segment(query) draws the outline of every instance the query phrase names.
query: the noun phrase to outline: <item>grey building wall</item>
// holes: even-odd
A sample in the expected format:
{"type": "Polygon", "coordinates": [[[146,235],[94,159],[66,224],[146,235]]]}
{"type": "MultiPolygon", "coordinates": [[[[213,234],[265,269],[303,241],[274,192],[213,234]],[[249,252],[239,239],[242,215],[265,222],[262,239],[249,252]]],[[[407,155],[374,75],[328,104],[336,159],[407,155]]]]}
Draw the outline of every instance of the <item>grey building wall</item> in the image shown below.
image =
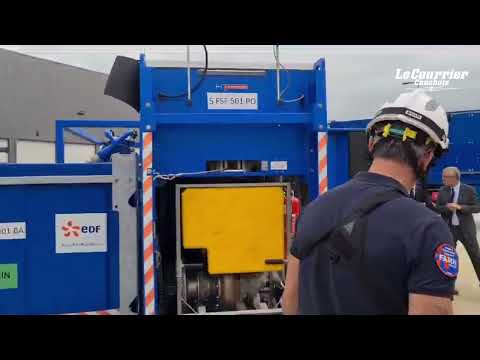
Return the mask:
{"type": "MultiPolygon", "coordinates": [[[[55,141],[55,119],[101,119],[138,120],[138,113],[127,105],[117,100],[103,94],[104,88],[108,75],[26,55],[6,50],[0,48],[0,138],[10,138],[55,141]],[[76,115],[80,111],[85,111],[85,116],[76,115]]],[[[66,140],[74,139],[67,135],[66,140]]]]}
{"type": "MultiPolygon", "coordinates": [[[[0,139],[8,139],[10,143],[9,162],[15,162],[15,148],[14,144],[16,140],[23,139],[54,142],[55,138],[55,119],[99,119],[138,120],[138,114],[126,104],[102,94],[108,75],[32,57],[0,49],[0,139]],[[76,114],[80,111],[85,111],[84,117],[76,114]]],[[[128,205],[128,198],[135,190],[135,182],[125,178],[115,189],[115,200],[119,207],[123,221],[121,225],[120,252],[120,274],[121,314],[130,314],[128,306],[137,294],[137,255],[135,209],[128,205]],[[118,193],[118,186],[122,192],[118,193]]],[[[124,172],[128,170],[135,172],[135,157],[124,157],[118,161],[124,172]],[[131,163],[124,163],[127,159],[131,163]]],[[[78,139],[67,134],[64,138],[70,142],[83,142],[78,139]]],[[[101,135],[99,130],[91,130],[99,139],[101,135]]],[[[4,144],[0,143],[0,152],[4,144]]]]}

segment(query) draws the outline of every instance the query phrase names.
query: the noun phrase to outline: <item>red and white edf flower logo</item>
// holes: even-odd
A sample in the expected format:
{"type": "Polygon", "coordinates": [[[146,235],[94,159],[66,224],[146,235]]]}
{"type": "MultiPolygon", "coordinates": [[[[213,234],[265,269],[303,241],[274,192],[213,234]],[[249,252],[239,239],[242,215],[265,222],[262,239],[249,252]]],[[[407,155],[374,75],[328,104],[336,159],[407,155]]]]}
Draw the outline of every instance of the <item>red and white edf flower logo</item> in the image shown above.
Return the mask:
{"type": "Polygon", "coordinates": [[[75,237],[79,237],[80,233],[87,234],[91,234],[98,233],[102,230],[100,225],[85,225],[79,226],[74,224],[72,220],[68,220],[64,226],[62,226],[62,230],[64,231],[64,236],[66,237],[70,237],[71,235],[75,237]]]}
{"type": "Polygon", "coordinates": [[[76,214],[55,214],[55,249],[56,253],[75,253],[98,252],[107,252],[107,213],[78,213],[76,214]]]}
{"type": "Polygon", "coordinates": [[[74,237],[78,237],[80,228],[79,226],[73,225],[73,221],[71,220],[70,220],[66,222],[66,225],[62,226],[62,230],[64,231],[64,236],[66,237],[70,237],[70,235],[73,235],[74,237]]]}

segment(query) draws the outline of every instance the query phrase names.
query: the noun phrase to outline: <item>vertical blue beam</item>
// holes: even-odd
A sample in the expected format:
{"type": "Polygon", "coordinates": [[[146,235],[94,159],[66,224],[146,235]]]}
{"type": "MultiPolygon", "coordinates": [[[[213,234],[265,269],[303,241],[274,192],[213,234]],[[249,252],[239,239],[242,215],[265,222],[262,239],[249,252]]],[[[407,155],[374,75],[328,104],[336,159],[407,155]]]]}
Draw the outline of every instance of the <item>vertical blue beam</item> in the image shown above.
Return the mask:
{"type": "Polygon", "coordinates": [[[153,127],[152,116],[154,106],[156,99],[154,98],[154,94],[152,94],[153,89],[152,78],[152,69],[146,66],[145,58],[145,54],[141,54],[139,63],[140,69],[140,112],[141,132],[148,131],[154,131],[153,127]]]}
{"type": "MultiPolygon", "coordinates": [[[[152,70],[146,66],[145,58],[145,54],[141,54],[139,63],[140,71],[140,125],[142,140],[142,145],[140,149],[141,153],[141,162],[140,173],[142,177],[142,195],[143,193],[143,174],[144,170],[143,163],[143,132],[152,132],[153,141],[152,142],[152,170],[155,166],[156,155],[153,150],[155,141],[154,125],[152,117],[154,105],[156,100],[155,96],[152,92],[153,88],[152,79],[152,70]]],[[[158,267],[156,254],[159,252],[154,225],[153,232],[153,248],[154,280],[155,306],[154,314],[159,314],[159,300],[157,279],[158,279],[156,270],[158,267]]],[[[152,208],[153,222],[155,225],[156,199],[156,186],[152,183],[152,208]]],[[[142,313],[145,313],[146,307],[144,303],[145,295],[145,288],[144,277],[142,277],[141,296],[143,305],[141,305],[142,313]]],[[[143,214],[144,205],[142,196],[139,203],[140,213],[143,214]]],[[[142,273],[144,268],[143,250],[140,258],[142,273]]],[[[140,227],[143,231],[143,215],[139,219],[140,227]]],[[[141,248],[144,249],[143,232],[140,240],[141,248]]]]}
{"type": "Polygon", "coordinates": [[[315,84],[315,101],[313,111],[313,115],[314,120],[313,122],[315,131],[327,131],[328,126],[327,117],[327,110],[326,87],[326,74],[325,59],[320,59],[314,64],[315,84]]]}
{"type": "Polygon", "coordinates": [[[349,180],[349,165],[350,161],[349,156],[349,132],[329,132],[327,149],[328,159],[328,184],[329,190],[344,183],[349,180]]]}
{"type": "Polygon", "coordinates": [[[313,114],[312,128],[308,129],[310,134],[309,139],[309,167],[307,177],[307,181],[309,189],[309,201],[314,200],[319,194],[319,177],[318,154],[318,131],[323,132],[327,131],[326,81],[326,76],[325,59],[319,59],[314,65],[315,87],[315,99],[312,110],[313,114]]]}
{"type": "Polygon", "coordinates": [[[55,124],[55,159],[56,163],[64,163],[64,129],[63,125],[60,121],[56,121],[55,124]]]}

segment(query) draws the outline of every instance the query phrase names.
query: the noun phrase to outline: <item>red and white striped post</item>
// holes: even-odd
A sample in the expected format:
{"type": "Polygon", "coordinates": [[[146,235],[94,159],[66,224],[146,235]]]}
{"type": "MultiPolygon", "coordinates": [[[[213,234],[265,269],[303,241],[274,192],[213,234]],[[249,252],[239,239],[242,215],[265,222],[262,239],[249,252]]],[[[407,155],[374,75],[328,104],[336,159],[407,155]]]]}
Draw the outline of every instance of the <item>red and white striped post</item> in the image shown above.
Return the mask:
{"type": "Polygon", "coordinates": [[[153,137],[152,132],[143,132],[142,136],[143,152],[142,150],[143,176],[142,180],[143,214],[143,263],[144,307],[144,315],[155,315],[155,301],[154,278],[154,256],[153,233],[153,198],[152,194],[153,180],[153,175],[148,173],[152,166],[152,161],[153,157],[152,148],[153,137]]]}
{"type": "Polygon", "coordinates": [[[328,176],[327,169],[328,165],[327,160],[327,156],[328,136],[326,132],[318,132],[318,163],[319,185],[319,195],[321,195],[327,191],[328,191],[328,176]]]}

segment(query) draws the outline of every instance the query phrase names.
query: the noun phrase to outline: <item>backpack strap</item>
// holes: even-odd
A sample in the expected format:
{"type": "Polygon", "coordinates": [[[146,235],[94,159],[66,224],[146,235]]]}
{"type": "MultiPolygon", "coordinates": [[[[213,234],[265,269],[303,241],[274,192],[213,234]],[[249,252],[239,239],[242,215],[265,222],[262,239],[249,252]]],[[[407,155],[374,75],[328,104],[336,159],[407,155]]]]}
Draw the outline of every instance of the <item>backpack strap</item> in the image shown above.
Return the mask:
{"type": "MultiPolygon", "coordinates": [[[[333,230],[327,240],[327,246],[331,255],[331,260],[334,264],[343,259],[346,265],[349,266],[351,271],[357,273],[364,287],[370,289],[370,293],[379,294],[378,298],[384,301],[399,302],[395,294],[390,293],[380,285],[374,281],[374,275],[371,270],[366,264],[365,252],[367,239],[366,232],[369,215],[382,205],[393,200],[405,196],[402,192],[396,190],[377,193],[364,199],[360,205],[353,211],[351,215],[346,217],[342,224],[333,230]]],[[[337,297],[334,294],[332,300],[336,305],[336,309],[340,312],[340,305],[337,297]]]]}
{"type": "Polygon", "coordinates": [[[366,198],[362,202],[353,212],[353,214],[348,218],[358,218],[363,217],[368,215],[380,206],[388,202],[393,200],[405,196],[400,190],[387,190],[389,191],[379,192],[366,198]]]}
{"type": "Polygon", "coordinates": [[[357,227],[359,220],[366,217],[383,204],[401,197],[405,195],[398,190],[390,190],[388,191],[380,192],[363,199],[359,205],[341,222],[341,225],[337,226],[330,231],[326,238],[332,255],[346,258],[349,261],[354,255],[358,246],[351,241],[353,231],[357,227]]]}

